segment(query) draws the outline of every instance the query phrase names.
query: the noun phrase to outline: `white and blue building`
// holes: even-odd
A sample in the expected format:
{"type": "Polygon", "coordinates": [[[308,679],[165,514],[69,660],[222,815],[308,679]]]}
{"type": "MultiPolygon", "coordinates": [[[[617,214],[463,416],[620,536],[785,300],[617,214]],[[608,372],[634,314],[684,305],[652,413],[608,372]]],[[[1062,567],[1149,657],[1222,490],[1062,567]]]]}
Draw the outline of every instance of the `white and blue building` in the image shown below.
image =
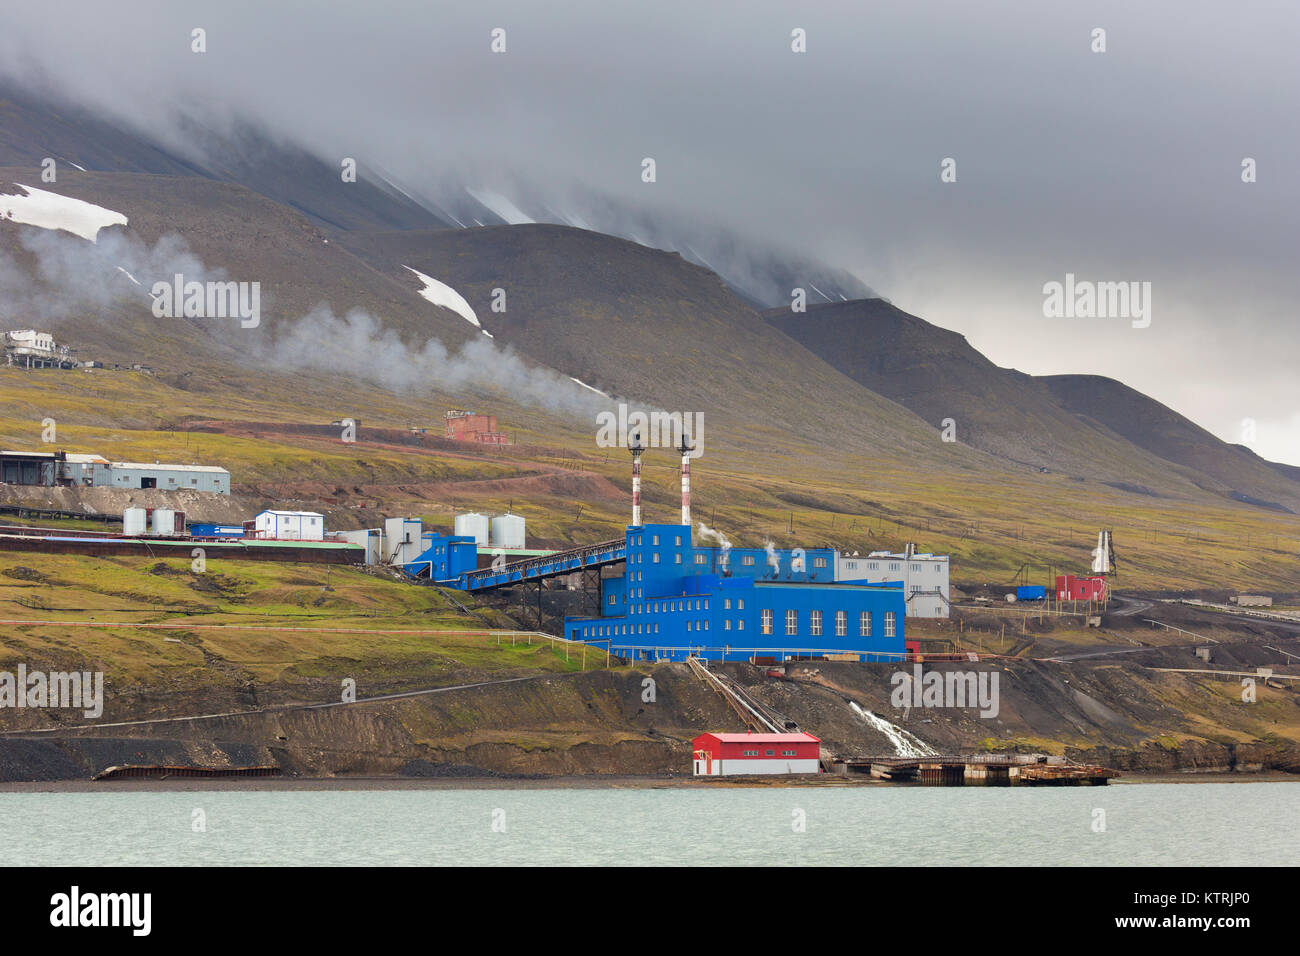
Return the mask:
{"type": "Polygon", "coordinates": [[[570,639],[609,647],[614,654],[635,659],[680,660],[692,654],[711,660],[776,660],[833,655],[860,660],[898,660],[904,656],[905,598],[902,582],[836,582],[836,552],[832,549],[729,549],[693,546],[690,525],[661,524],[627,527],[625,574],[601,580],[601,617],[565,617],[564,634],[570,639]]]}

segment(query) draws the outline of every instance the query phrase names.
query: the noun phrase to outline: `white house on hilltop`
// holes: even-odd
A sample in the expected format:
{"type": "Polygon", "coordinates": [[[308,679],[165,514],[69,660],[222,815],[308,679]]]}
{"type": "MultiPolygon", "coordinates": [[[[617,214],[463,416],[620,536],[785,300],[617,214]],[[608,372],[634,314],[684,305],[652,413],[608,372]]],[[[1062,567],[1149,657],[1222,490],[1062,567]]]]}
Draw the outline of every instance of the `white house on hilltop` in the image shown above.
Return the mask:
{"type": "Polygon", "coordinates": [[[30,368],[71,367],[68,347],[58,347],[51,333],[30,329],[8,331],[3,334],[3,343],[5,363],[10,366],[18,366],[30,368]]]}

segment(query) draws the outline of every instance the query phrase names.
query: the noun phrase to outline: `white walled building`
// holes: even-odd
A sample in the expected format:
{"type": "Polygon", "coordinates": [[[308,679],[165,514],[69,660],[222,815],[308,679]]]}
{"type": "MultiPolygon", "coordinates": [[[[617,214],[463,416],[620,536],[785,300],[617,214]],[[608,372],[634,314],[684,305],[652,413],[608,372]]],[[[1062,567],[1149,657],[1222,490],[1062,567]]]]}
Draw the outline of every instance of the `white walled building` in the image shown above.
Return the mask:
{"type": "Polygon", "coordinates": [[[353,531],[337,532],[337,537],[348,543],[358,545],[365,549],[363,562],[367,565],[377,565],[383,563],[383,551],[384,533],[382,529],[373,528],[353,531]]]}
{"type": "Polygon", "coordinates": [[[73,365],[68,348],[57,346],[53,334],[33,329],[5,331],[1,337],[3,341],[4,360],[7,365],[31,368],[71,368],[73,365]]]}
{"type": "Polygon", "coordinates": [[[427,547],[423,541],[422,518],[398,517],[385,519],[383,530],[383,562],[389,564],[404,565],[413,562],[427,547]]]}
{"type": "Polygon", "coordinates": [[[24,330],[14,330],[7,333],[7,337],[11,345],[15,347],[24,348],[52,354],[55,350],[55,341],[52,334],[31,329],[24,330]]]}
{"type": "Polygon", "coordinates": [[[226,469],[214,466],[125,462],[111,462],[105,467],[93,464],[93,484],[120,488],[200,491],[230,494],[230,474],[226,469]]]}
{"type": "Polygon", "coordinates": [[[324,536],[324,523],[322,514],[312,512],[265,510],[254,517],[256,536],[260,538],[321,541],[324,536]]]}
{"type": "Polygon", "coordinates": [[[949,574],[949,556],[916,552],[914,545],[908,544],[903,553],[881,551],[871,552],[864,556],[836,552],[835,581],[865,581],[873,583],[903,581],[907,616],[919,618],[949,618],[950,585],[949,574]]]}
{"type": "Polygon", "coordinates": [[[0,481],[15,484],[53,486],[61,485],[129,489],[189,490],[224,494],[230,494],[230,473],[223,468],[212,466],[153,463],[111,462],[101,456],[92,454],[53,452],[0,451],[0,481]]]}

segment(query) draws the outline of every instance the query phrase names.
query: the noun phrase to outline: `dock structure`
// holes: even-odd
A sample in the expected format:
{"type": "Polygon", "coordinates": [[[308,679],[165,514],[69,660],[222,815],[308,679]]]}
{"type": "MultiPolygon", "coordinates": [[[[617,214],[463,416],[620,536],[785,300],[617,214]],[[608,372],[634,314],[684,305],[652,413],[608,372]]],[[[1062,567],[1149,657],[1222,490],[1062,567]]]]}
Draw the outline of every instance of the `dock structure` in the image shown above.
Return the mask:
{"type": "Polygon", "coordinates": [[[277,777],[283,775],[283,770],[279,766],[267,765],[236,767],[175,766],[151,765],[114,765],[101,771],[92,777],[93,781],[128,779],[216,778],[277,777]]]}
{"type": "Polygon", "coordinates": [[[1005,754],[977,754],[973,755],[930,755],[918,757],[877,756],[855,757],[836,757],[828,763],[830,772],[845,776],[864,774],[887,781],[913,783],[930,786],[1099,786],[1119,775],[1115,770],[1099,766],[1050,761],[1041,755],[1005,754]]]}

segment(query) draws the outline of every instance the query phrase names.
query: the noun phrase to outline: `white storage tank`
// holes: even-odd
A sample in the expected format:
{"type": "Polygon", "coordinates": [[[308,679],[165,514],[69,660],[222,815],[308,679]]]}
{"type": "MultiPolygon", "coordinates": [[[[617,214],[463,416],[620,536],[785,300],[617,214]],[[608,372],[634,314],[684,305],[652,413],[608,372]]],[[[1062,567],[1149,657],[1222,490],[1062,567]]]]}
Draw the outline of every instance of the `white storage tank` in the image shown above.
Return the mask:
{"type": "Polygon", "coordinates": [[[494,517],[491,521],[491,545],[496,548],[511,549],[523,549],[525,545],[525,519],[521,516],[507,514],[494,517]]]}
{"type": "Polygon", "coordinates": [[[490,524],[488,515],[473,512],[455,516],[454,524],[455,536],[472,536],[477,544],[483,546],[488,546],[490,542],[490,524]]]}
{"type": "Polygon", "coordinates": [[[174,509],[160,508],[155,508],[152,515],[153,525],[152,530],[155,535],[165,535],[170,536],[174,534],[175,514],[174,509]]]}
{"type": "Polygon", "coordinates": [[[146,509],[142,507],[129,507],[123,510],[123,535],[132,537],[145,534],[147,530],[147,516],[146,509]]]}

